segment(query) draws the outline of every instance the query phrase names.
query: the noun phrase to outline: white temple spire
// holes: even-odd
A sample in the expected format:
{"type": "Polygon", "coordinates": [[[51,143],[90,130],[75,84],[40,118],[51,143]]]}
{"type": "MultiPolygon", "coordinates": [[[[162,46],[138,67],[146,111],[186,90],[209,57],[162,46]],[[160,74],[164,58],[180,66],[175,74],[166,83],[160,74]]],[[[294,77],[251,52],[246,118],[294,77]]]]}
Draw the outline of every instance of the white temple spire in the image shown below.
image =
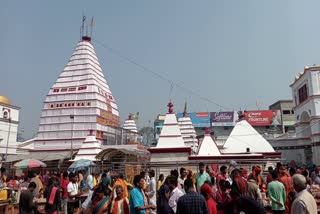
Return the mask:
{"type": "Polygon", "coordinates": [[[170,101],[167,106],[168,106],[168,112],[166,115],[164,122],[159,139],[156,148],[180,148],[186,147],[183,140],[180,130],[177,120],[176,116],[173,111],[173,105],[171,101],[170,101]]]}
{"type": "Polygon", "coordinates": [[[211,135],[209,128],[206,128],[205,132],[204,137],[200,145],[198,153],[198,156],[219,156],[221,155],[219,150],[216,144],[212,138],[211,135]]]}
{"type": "Polygon", "coordinates": [[[185,102],[185,105],[183,113],[183,117],[179,118],[178,117],[178,122],[179,126],[184,142],[187,147],[191,147],[194,153],[198,151],[198,143],[196,137],[196,133],[193,125],[190,116],[187,115],[187,102],[185,102]]]}
{"type": "Polygon", "coordinates": [[[116,128],[120,127],[120,119],[117,104],[113,96],[105,77],[99,62],[94,48],[91,42],[91,37],[84,35],[78,43],[74,51],[67,64],[55,82],[50,89],[45,99],[42,111],[37,138],[35,141],[35,150],[66,150],[79,149],[83,141],[87,135],[87,130],[93,129],[98,141],[102,142],[105,135],[112,134],[116,128]],[[73,115],[72,119],[69,115],[73,115]]]}

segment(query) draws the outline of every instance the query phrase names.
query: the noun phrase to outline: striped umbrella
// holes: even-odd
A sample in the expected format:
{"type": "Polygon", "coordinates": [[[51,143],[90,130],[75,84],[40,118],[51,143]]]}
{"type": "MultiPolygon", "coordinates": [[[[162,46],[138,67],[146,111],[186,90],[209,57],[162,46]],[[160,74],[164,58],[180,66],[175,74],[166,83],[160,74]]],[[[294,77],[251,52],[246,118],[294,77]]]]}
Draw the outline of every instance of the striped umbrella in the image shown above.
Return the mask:
{"type": "Polygon", "coordinates": [[[14,164],[14,168],[19,169],[32,168],[37,168],[44,167],[48,166],[44,163],[38,160],[34,159],[24,159],[26,160],[22,160],[14,164]]]}

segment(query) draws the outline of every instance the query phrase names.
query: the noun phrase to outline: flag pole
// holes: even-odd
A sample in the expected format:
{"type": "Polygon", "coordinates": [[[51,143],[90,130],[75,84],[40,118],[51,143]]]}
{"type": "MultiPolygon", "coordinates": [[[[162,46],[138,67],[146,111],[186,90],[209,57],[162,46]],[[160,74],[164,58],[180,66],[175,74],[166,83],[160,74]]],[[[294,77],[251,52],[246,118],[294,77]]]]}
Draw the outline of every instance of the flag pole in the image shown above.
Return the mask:
{"type": "Polygon", "coordinates": [[[93,28],[94,24],[94,17],[91,18],[90,27],[90,37],[92,37],[93,28]]]}

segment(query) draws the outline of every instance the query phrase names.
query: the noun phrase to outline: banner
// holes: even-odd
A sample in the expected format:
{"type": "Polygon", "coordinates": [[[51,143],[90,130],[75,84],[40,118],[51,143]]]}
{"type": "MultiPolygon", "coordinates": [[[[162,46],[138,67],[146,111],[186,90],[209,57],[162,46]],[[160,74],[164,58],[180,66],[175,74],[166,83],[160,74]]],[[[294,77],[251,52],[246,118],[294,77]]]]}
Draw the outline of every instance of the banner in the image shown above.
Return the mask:
{"type": "Polygon", "coordinates": [[[249,124],[250,124],[253,126],[275,126],[280,125],[282,124],[280,110],[254,110],[250,111],[244,111],[245,118],[249,124]]]}
{"type": "Polygon", "coordinates": [[[237,112],[233,111],[229,111],[231,112],[211,112],[211,125],[214,126],[235,126],[235,122],[237,119],[237,112]]]}
{"type": "MultiPolygon", "coordinates": [[[[193,112],[191,113],[187,113],[187,117],[188,116],[190,117],[192,122],[195,128],[196,127],[210,127],[210,113],[208,112],[193,112]]],[[[179,118],[183,117],[183,113],[178,113],[177,116],[179,118]]]]}

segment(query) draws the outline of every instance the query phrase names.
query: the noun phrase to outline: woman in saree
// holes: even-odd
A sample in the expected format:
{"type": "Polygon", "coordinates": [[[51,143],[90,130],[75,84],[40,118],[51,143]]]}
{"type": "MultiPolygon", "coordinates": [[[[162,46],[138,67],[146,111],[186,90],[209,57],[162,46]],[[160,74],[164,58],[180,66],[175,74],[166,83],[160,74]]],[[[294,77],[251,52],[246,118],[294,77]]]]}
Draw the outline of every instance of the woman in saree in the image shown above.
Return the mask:
{"type": "Polygon", "coordinates": [[[111,192],[110,189],[109,189],[104,186],[100,184],[94,192],[92,200],[92,205],[93,209],[92,210],[92,214],[102,214],[108,212],[110,205],[111,202],[110,197],[111,192]]]}

